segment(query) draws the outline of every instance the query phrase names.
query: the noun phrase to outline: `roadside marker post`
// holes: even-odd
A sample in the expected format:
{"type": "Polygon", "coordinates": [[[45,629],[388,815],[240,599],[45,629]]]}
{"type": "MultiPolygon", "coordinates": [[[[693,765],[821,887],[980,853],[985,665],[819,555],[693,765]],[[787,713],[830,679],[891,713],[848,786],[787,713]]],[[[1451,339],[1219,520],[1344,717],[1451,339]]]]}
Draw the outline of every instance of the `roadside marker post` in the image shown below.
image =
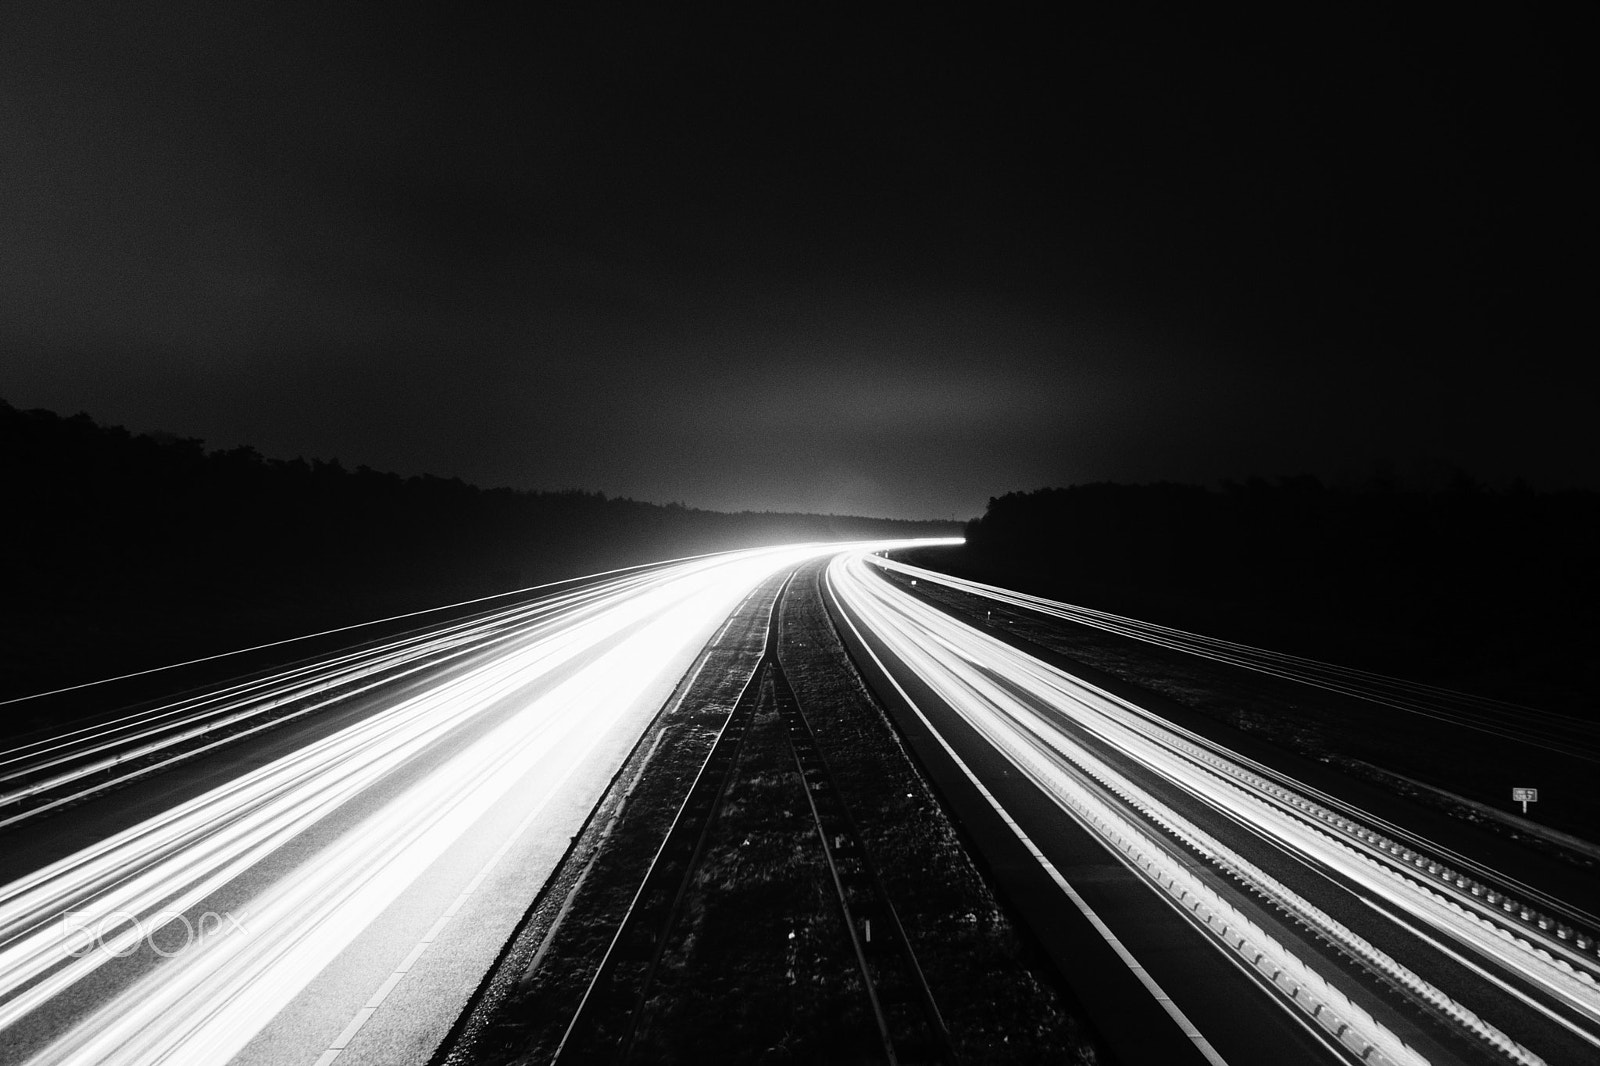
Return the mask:
{"type": "Polygon", "coordinates": [[[1538,800],[1538,788],[1531,788],[1513,787],[1512,792],[1512,798],[1514,802],[1521,802],[1523,815],[1527,813],[1527,804],[1538,800]]]}

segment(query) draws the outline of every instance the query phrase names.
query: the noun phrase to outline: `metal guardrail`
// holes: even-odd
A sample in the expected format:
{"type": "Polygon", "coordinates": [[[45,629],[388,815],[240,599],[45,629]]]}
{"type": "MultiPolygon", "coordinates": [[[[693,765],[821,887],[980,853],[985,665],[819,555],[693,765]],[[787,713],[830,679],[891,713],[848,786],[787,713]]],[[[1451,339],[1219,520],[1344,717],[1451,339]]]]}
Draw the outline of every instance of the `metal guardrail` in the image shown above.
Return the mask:
{"type": "Polygon", "coordinates": [[[1080,823],[1127,858],[1132,867],[1195,916],[1196,924],[1235,953],[1250,959],[1258,972],[1267,973],[1252,956],[1256,951],[1276,968],[1265,983],[1315,1022],[1325,1010],[1347,1025],[1337,1036],[1346,1045],[1359,1038],[1372,1050],[1359,1052],[1365,1061],[1420,1066],[1426,1061],[1178,861],[1124,815],[1060,769],[1056,759],[1063,759],[1171,836],[1232,875],[1310,929],[1339,946],[1347,955],[1449,1018],[1456,1025],[1521,1066],[1542,1066],[1541,1058],[1211,836],[1163,806],[1119,774],[1082,752],[1064,752],[1030,733],[1018,731],[1008,738],[975,723],[1037,785],[1059,801],[1080,823]]]}

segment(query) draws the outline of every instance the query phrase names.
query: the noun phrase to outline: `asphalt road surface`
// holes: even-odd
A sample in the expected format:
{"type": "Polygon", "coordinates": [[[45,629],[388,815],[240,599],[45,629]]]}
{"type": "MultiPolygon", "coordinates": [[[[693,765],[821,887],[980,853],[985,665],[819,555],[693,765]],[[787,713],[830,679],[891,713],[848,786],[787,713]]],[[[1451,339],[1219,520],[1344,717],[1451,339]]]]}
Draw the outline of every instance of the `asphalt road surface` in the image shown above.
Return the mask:
{"type": "MultiPolygon", "coordinates": [[[[631,748],[695,658],[754,586],[808,559],[830,555],[829,600],[845,642],[994,875],[1058,961],[1113,1046],[1130,1062],[1600,1062],[1600,970],[1593,914],[1395,822],[1395,812],[1362,807],[1134,699],[963,623],[882,577],[881,545],[831,544],[731,553],[610,575],[383,638],[0,752],[0,1061],[11,1063],[390,1063],[428,1060],[631,748]]],[[[1371,678],[1268,657],[1259,660],[1313,684],[1367,685],[1371,678]]]]}
{"type": "Polygon", "coordinates": [[[749,590],[774,573],[838,545],[737,552],[629,573],[404,637],[92,727],[0,755],[0,1060],[33,1063],[393,1063],[425,1060],[443,1037],[634,742],[695,657],[749,590]]]}
{"type": "MultiPolygon", "coordinates": [[[[829,584],[848,642],[977,842],[1020,886],[1036,930],[1062,938],[1056,950],[1110,1037],[1140,1057],[1172,1062],[1182,1041],[1192,1062],[1332,1061],[1581,1063],[1600,1058],[1600,1001],[1593,915],[1395,824],[1381,811],[1361,809],[969,625],[882,579],[874,570],[891,567],[912,580],[947,582],[944,576],[857,553],[833,561],[829,584]],[[1090,977],[1068,959],[1096,957],[1090,977]]],[[[1305,664],[1307,684],[1326,683],[1324,664],[1305,664]]],[[[1346,671],[1345,684],[1379,683],[1346,671]]]]}

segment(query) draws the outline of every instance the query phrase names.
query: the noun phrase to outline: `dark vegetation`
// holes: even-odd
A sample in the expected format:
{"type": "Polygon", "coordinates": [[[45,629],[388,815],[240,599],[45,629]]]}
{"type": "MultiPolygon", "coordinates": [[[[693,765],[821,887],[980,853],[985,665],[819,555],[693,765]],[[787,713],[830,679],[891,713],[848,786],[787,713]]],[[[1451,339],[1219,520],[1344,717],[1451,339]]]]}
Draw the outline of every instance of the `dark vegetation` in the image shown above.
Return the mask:
{"type": "Polygon", "coordinates": [[[854,812],[866,851],[874,860],[951,1034],[957,1062],[1102,1064],[1113,1060],[1092,1029],[1082,1006],[1067,991],[1044,951],[984,879],[953,822],[907,754],[903,739],[857,672],[824,605],[820,585],[820,565],[798,574],[783,606],[783,663],[846,805],[854,812]]]}
{"type": "MultiPolygon", "coordinates": [[[[0,495],[7,515],[0,536],[6,572],[0,639],[0,699],[329,628],[619,567],[708,552],[797,541],[951,534],[952,524],[781,513],[719,513],[577,491],[537,492],[477,488],[454,479],[347,469],[336,460],[268,459],[248,447],[208,451],[201,441],[100,425],[84,413],[66,419],[45,410],[20,411],[0,401],[0,495]]],[[[5,731],[28,725],[10,720],[5,731]]]]}
{"type": "Polygon", "coordinates": [[[1010,494],[991,500],[985,514],[967,525],[965,549],[928,551],[918,561],[970,577],[1190,630],[1585,717],[1600,714],[1600,664],[1591,652],[1600,636],[1600,493],[1583,490],[1535,492],[1522,485],[1491,490],[1460,474],[1441,489],[1411,488],[1381,478],[1356,488],[1327,486],[1313,477],[1225,484],[1220,490],[1172,484],[1094,484],[1010,494]]]}
{"type": "MultiPolygon", "coordinates": [[[[863,987],[782,719],[766,699],[755,714],[665,946],[631,1062],[870,1062],[882,1060],[863,987]]],[[[781,610],[778,654],[830,769],[829,784],[849,810],[911,942],[960,1062],[1101,1064],[1109,1060],[1079,1005],[1063,992],[1049,959],[988,886],[927,784],[910,762],[890,720],[857,675],[823,605],[816,563],[796,575],[781,610]]],[[[760,657],[775,580],[748,600],[640,741],[435,1061],[440,1066],[548,1062],[727,715],[760,657]]],[[[628,1017],[631,998],[604,1011],[612,1032],[628,1017]]]]}

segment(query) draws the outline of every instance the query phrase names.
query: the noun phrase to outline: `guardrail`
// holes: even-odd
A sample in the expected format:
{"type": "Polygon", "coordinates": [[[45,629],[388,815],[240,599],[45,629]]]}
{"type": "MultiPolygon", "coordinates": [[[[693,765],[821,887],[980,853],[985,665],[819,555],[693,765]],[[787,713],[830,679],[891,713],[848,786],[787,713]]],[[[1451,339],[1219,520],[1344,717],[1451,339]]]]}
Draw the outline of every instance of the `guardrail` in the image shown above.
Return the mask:
{"type": "MultiPolygon", "coordinates": [[[[1368,1062],[1423,1066],[1427,1061],[1188,869],[1129,820],[1059,769],[999,740],[1009,759],[1096,835],[1125,857],[1131,866],[1194,917],[1195,924],[1252,965],[1272,989],[1368,1062]]],[[[1177,815],[1161,809],[1154,800],[1108,768],[1085,766],[1092,760],[1071,759],[1077,767],[1174,836],[1371,969],[1384,975],[1520,1066],[1540,1066],[1543,1060],[1282,884],[1177,815]]]]}
{"type": "Polygon", "coordinates": [[[1063,770],[1062,760],[1096,783],[1098,792],[1113,795],[1191,850],[1238,880],[1357,961],[1519,1066],[1538,1066],[1542,1059],[1247,860],[1160,803],[1082,748],[1074,745],[977,671],[956,667],[951,672],[961,680],[934,685],[970,724],[1046,793],[1176,902],[1194,899],[1204,904],[1204,915],[1190,907],[1198,925],[1236,954],[1255,950],[1294,981],[1288,986],[1275,977],[1265,983],[1315,1022],[1327,1011],[1345,1025],[1338,1038],[1347,1045],[1359,1038],[1369,1046],[1365,1061],[1415,1066],[1425,1060],[1193,874],[1128,819],[1063,770]],[[1245,937],[1245,948],[1227,940],[1229,930],[1245,937]]]}

